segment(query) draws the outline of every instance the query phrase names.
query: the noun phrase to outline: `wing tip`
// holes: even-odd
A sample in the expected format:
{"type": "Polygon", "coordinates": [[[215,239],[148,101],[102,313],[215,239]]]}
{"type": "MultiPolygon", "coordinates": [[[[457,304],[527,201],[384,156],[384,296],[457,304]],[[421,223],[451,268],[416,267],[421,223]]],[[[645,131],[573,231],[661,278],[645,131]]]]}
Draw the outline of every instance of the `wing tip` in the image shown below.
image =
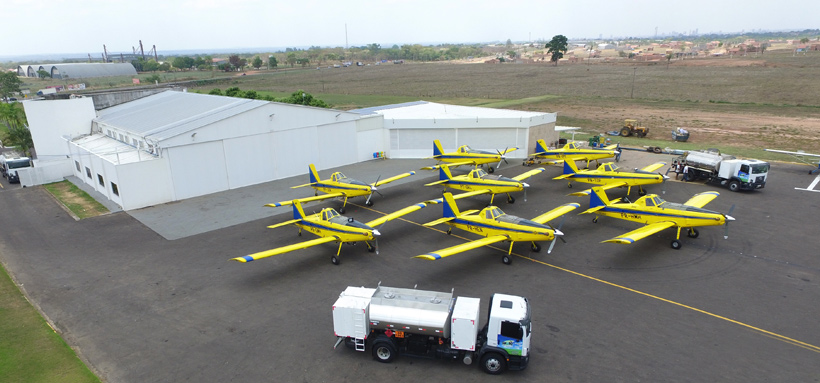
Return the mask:
{"type": "Polygon", "coordinates": [[[435,253],[430,253],[426,254],[420,255],[413,257],[416,258],[428,260],[434,261],[442,258],[442,257],[435,253]]]}
{"type": "Polygon", "coordinates": [[[238,257],[230,259],[230,260],[239,262],[244,263],[246,263],[254,260],[252,257],[248,256],[244,256],[242,257],[238,257]]]}

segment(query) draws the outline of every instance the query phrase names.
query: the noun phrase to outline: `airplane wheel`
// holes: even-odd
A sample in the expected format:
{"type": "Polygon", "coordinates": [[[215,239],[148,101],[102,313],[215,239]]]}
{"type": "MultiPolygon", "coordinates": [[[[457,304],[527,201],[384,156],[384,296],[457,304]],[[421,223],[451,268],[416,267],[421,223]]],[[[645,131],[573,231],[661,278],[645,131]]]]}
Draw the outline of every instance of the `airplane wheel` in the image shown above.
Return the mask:
{"type": "Polygon", "coordinates": [[[502,258],[502,262],[506,265],[510,265],[512,261],[512,259],[507,255],[503,255],[502,258]]]}
{"type": "Polygon", "coordinates": [[[671,243],[671,247],[676,250],[679,250],[682,246],[682,244],[677,240],[673,240],[671,243]]]}
{"type": "Polygon", "coordinates": [[[342,214],[346,213],[345,212],[345,208],[343,207],[339,209],[339,213],[342,214]]]}
{"type": "Polygon", "coordinates": [[[699,234],[698,230],[693,228],[692,230],[688,232],[688,237],[693,238],[698,238],[699,234]]]}
{"type": "Polygon", "coordinates": [[[596,217],[594,217],[592,221],[593,223],[597,223],[598,219],[597,215],[596,217]]]}
{"type": "Polygon", "coordinates": [[[645,196],[646,194],[646,192],[642,190],[639,190],[639,195],[641,196],[645,196]]]}
{"type": "Polygon", "coordinates": [[[534,252],[540,252],[541,248],[539,244],[533,243],[531,246],[531,250],[534,252]]]}
{"type": "Polygon", "coordinates": [[[340,258],[334,255],[331,258],[332,265],[333,264],[338,266],[340,263],[340,258]]]}
{"type": "Polygon", "coordinates": [[[508,203],[513,204],[515,203],[515,198],[511,196],[508,199],[508,203]]]}
{"type": "Polygon", "coordinates": [[[494,173],[495,169],[491,166],[488,166],[488,173],[494,173]]]}
{"type": "Polygon", "coordinates": [[[452,229],[450,228],[448,228],[447,233],[447,235],[451,235],[451,233],[452,229]]]}
{"type": "Polygon", "coordinates": [[[572,188],[572,184],[570,183],[568,183],[568,188],[572,188]]]}
{"type": "Polygon", "coordinates": [[[375,204],[371,201],[366,201],[365,204],[367,206],[372,206],[375,204]]]}
{"type": "Polygon", "coordinates": [[[375,252],[375,246],[373,246],[369,244],[367,244],[367,251],[372,253],[375,252]]]}

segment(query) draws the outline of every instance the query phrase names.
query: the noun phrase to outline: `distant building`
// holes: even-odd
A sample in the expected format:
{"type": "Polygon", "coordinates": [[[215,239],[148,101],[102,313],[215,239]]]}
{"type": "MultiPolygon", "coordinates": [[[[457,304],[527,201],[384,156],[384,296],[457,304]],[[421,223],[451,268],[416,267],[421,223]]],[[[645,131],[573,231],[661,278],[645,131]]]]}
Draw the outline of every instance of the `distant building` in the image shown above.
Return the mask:
{"type": "Polygon", "coordinates": [[[38,72],[41,70],[48,72],[53,79],[73,79],[103,77],[133,75],[137,75],[137,71],[131,63],[71,63],[69,64],[42,64],[22,65],[18,66],[17,72],[18,76],[31,77],[39,77],[38,72]]]}

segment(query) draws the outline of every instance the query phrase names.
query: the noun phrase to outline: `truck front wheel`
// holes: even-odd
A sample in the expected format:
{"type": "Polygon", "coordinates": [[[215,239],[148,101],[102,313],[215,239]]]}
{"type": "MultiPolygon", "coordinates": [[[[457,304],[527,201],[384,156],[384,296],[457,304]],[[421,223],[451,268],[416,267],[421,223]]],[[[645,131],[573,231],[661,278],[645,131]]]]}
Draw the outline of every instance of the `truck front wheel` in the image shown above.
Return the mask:
{"type": "Polygon", "coordinates": [[[481,362],[482,368],[486,373],[496,375],[500,374],[506,370],[506,360],[496,353],[487,353],[482,357],[481,362]]]}
{"type": "Polygon", "coordinates": [[[731,181],[728,186],[729,190],[733,192],[738,192],[736,191],[740,190],[740,186],[739,182],[735,181],[731,181]]]}
{"type": "Polygon", "coordinates": [[[376,340],[373,345],[372,352],[373,357],[378,361],[384,363],[390,363],[395,359],[396,355],[396,350],[394,345],[388,340],[376,340]]]}

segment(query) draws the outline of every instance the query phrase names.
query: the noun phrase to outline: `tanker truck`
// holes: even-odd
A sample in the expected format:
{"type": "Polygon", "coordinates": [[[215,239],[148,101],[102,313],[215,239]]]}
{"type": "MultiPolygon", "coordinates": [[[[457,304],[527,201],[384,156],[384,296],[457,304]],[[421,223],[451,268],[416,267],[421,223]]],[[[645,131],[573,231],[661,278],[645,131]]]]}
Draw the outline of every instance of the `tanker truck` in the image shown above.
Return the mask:
{"type": "Polygon", "coordinates": [[[402,354],[424,357],[455,360],[460,359],[467,365],[478,359],[483,370],[490,374],[499,374],[507,370],[524,370],[529,360],[531,328],[529,301],[523,297],[497,293],[491,296],[487,323],[480,327],[479,320],[480,299],[467,297],[453,297],[453,292],[439,292],[379,286],[377,288],[349,287],[342,292],[332,308],[334,329],[337,339],[334,349],[344,342],[347,347],[363,353],[369,349],[375,361],[389,363],[402,354]]]}
{"type": "Polygon", "coordinates": [[[730,155],[723,155],[716,151],[688,151],[676,159],[674,163],[681,163],[689,167],[683,179],[690,181],[701,179],[727,187],[731,191],[761,189],[765,187],[770,166],[768,162],[752,159],[738,159],[730,155]]]}

